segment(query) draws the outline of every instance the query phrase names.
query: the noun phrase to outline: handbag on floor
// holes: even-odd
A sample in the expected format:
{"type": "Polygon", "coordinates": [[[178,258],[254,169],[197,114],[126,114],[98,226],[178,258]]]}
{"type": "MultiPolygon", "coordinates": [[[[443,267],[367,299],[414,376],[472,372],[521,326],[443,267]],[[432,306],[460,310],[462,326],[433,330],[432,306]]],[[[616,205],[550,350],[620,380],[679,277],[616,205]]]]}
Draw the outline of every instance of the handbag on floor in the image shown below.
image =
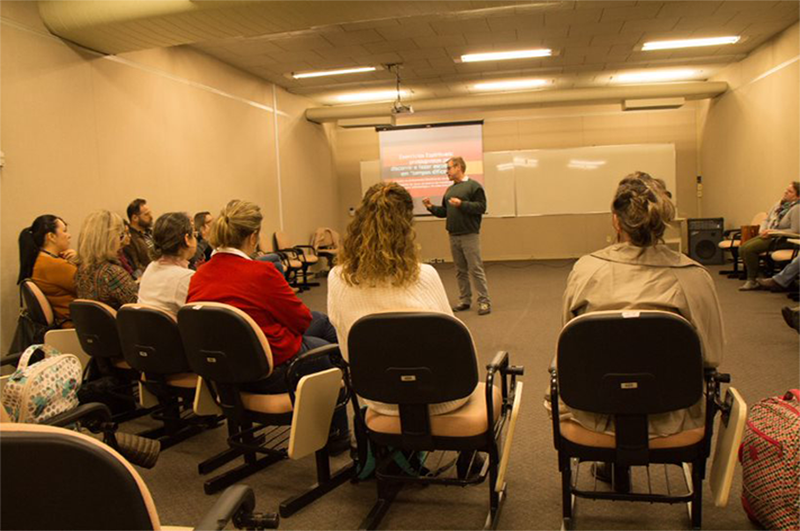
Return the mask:
{"type": "Polygon", "coordinates": [[[71,354],[62,354],[57,350],[46,345],[32,345],[26,349],[20,358],[16,371],[12,374],[3,389],[2,402],[4,408],[14,422],[29,423],[39,423],[78,406],[77,392],[82,380],[82,367],[78,358],[71,354]]]}
{"type": "Polygon", "coordinates": [[[750,408],[744,437],[739,449],[739,460],[742,465],[742,504],[750,519],[766,529],[800,529],[800,390],[792,389],[783,396],[767,398],[756,403],[750,408]]]}

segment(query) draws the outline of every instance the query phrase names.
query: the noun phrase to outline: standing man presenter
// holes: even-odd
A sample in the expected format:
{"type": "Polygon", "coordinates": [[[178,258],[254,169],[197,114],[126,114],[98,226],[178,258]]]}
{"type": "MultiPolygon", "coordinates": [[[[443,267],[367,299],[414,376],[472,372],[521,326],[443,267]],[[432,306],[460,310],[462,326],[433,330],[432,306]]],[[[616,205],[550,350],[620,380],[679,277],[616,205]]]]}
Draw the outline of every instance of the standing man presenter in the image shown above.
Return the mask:
{"type": "Polygon", "coordinates": [[[482,217],[486,210],[486,197],[483,187],[476,181],[470,179],[465,175],[466,165],[462,157],[453,157],[447,161],[447,176],[453,183],[446,191],[443,198],[442,206],[434,206],[428,197],[422,199],[422,203],[435,217],[446,218],[446,228],[449,234],[451,251],[456,268],[459,291],[459,304],[453,308],[454,313],[470,309],[472,296],[470,282],[470,276],[478,293],[478,315],[485,315],[491,313],[491,303],[489,297],[487,283],[480,251],[480,228],[482,217]]]}

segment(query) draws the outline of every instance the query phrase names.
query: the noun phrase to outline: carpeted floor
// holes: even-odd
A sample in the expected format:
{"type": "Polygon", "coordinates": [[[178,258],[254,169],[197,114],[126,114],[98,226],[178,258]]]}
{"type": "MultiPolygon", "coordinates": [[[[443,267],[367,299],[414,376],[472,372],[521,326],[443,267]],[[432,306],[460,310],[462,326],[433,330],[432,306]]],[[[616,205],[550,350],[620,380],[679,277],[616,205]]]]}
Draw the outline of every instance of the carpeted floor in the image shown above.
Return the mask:
{"type": "MultiPolygon", "coordinates": [[[[560,477],[548,417],[541,403],[547,380],[547,371],[560,329],[561,298],[573,261],[549,261],[492,263],[486,267],[493,304],[493,314],[481,317],[473,310],[458,315],[472,331],[482,364],[490,360],[498,350],[509,350],[512,363],[525,366],[525,398],[512,453],[508,484],[508,498],[502,512],[499,529],[558,529],[561,525],[560,477]]],[[[748,403],[798,387],[798,334],[786,326],[780,315],[781,306],[792,304],[784,295],[761,292],[737,292],[740,282],[716,274],[720,268],[712,266],[726,325],[727,345],[721,370],[731,373],[733,382],[748,403]]],[[[202,494],[203,478],[197,474],[197,462],[225,448],[225,428],[201,434],[163,452],[156,468],[141,472],[153,495],[163,524],[192,526],[216,498],[202,494]]],[[[402,492],[383,521],[383,529],[478,529],[483,526],[488,500],[487,484],[465,488],[449,487],[410,488],[402,492]]],[[[577,529],[689,529],[686,507],[579,500],[576,512],[577,529]]],[[[374,481],[357,484],[345,484],[292,517],[281,521],[281,529],[356,529],[375,501],[374,481]]],[[[313,458],[278,463],[244,481],[255,489],[259,510],[276,511],[279,501],[298,493],[316,480],[313,458]]],[[[706,481],[703,526],[709,529],[755,529],[740,506],[741,479],[737,471],[728,507],[716,508],[706,481]]],[[[325,311],[326,293],[324,280],[321,286],[301,295],[312,310],[325,311]]],[[[452,265],[446,264],[438,267],[451,301],[457,291],[452,265]]],[[[347,460],[339,457],[334,464],[341,466],[347,460]]]]}

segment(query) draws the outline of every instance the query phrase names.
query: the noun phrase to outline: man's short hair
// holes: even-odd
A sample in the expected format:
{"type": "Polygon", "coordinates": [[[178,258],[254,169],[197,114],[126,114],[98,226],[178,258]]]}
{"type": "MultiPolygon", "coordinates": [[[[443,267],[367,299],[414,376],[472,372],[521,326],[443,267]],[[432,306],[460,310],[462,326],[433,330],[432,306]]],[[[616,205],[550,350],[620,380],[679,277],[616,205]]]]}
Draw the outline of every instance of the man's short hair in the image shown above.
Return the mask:
{"type": "Polygon", "coordinates": [[[462,172],[466,172],[466,164],[463,158],[459,156],[460,157],[451,157],[448,161],[460,167],[462,172]]]}
{"type": "Polygon", "coordinates": [[[147,203],[146,199],[137,198],[130,203],[127,208],[127,215],[129,220],[132,221],[132,217],[135,215],[140,215],[141,207],[147,203]]]}
{"type": "Polygon", "coordinates": [[[202,211],[195,214],[193,220],[194,230],[197,231],[203,230],[202,229],[205,224],[206,216],[210,215],[210,212],[206,211],[202,211]]]}

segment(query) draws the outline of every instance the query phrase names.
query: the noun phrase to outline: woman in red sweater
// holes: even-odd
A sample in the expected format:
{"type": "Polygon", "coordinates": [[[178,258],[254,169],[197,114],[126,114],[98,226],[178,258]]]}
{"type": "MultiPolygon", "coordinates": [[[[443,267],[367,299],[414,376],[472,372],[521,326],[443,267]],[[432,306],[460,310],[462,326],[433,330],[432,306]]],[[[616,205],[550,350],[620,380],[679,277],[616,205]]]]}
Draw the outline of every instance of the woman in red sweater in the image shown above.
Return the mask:
{"type": "MultiPolygon", "coordinates": [[[[251,259],[258,243],[261,224],[263,217],[258,206],[249,202],[233,199],[223,210],[212,226],[210,241],[215,250],[211,258],[193,275],[189,286],[187,302],[204,301],[225,303],[238,308],[248,314],[262,330],[270,346],[273,359],[273,372],[269,377],[244,387],[247,391],[268,394],[287,393],[286,372],[293,357],[315,348],[337,342],[336,332],[325,314],[310,311],[295,294],[282,275],[271,262],[256,261],[251,259]]],[[[334,417],[334,428],[338,431],[337,438],[349,440],[345,410],[339,410],[334,417]]],[[[329,360],[325,359],[311,368],[312,372],[333,367],[329,360]]]]}

